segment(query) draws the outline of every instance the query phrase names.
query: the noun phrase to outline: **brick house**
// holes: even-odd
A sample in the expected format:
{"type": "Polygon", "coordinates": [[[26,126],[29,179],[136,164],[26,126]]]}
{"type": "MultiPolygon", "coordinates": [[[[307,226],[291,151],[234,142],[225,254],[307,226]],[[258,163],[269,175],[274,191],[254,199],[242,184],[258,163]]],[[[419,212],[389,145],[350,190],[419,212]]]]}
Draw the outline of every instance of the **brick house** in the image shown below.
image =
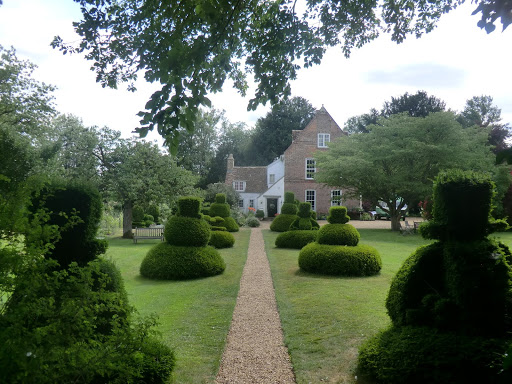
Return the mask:
{"type": "Polygon", "coordinates": [[[310,202],[313,210],[320,214],[327,214],[331,205],[360,206],[360,202],[356,200],[344,200],[342,189],[330,187],[314,181],[314,175],[316,171],[315,152],[328,150],[327,143],[345,134],[323,106],[304,129],[292,131],[292,143],[281,156],[265,167],[236,167],[232,155],[228,157],[227,171],[225,183],[232,186],[240,195],[239,207],[246,213],[249,207],[263,210],[266,217],[272,217],[279,212],[284,200],[284,191],[293,191],[297,200],[310,202]]]}

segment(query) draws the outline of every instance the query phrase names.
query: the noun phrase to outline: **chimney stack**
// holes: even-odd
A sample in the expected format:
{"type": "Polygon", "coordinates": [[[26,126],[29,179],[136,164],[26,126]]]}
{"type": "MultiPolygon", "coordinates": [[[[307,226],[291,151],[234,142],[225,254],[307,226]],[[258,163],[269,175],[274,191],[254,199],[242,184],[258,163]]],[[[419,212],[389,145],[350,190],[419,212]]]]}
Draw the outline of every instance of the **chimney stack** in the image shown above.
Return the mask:
{"type": "Polygon", "coordinates": [[[229,154],[227,161],[227,171],[230,172],[233,170],[234,166],[234,159],[233,154],[229,154]]]}

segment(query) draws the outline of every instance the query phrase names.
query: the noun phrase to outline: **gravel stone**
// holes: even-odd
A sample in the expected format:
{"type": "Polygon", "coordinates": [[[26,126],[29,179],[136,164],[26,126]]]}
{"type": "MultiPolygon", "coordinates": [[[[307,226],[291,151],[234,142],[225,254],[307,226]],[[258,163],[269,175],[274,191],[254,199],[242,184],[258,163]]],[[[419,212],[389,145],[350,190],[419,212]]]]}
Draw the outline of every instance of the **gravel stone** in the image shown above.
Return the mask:
{"type": "Polygon", "coordinates": [[[239,292],[225,349],[216,380],[216,384],[251,383],[260,384],[271,383],[294,384],[295,379],[287,349],[284,345],[282,329],[276,303],[270,268],[265,251],[261,228],[252,228],[251,233],[248,255],[241,279],[239,292]]]}

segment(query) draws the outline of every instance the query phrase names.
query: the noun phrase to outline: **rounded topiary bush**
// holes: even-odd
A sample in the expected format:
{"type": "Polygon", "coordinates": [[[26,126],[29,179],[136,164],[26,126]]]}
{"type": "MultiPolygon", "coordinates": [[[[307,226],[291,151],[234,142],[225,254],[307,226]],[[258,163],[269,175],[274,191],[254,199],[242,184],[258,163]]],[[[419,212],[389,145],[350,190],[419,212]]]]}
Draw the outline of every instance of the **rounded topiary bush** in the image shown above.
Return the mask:
{"type": "Polygon", "coordinates": [[[329,275],[348,276],[368,276],[377,274],[381,270],[382,264],[380,256],[378,252],[375,248],[365,245],[350,246],[338,246],[312,243],[307,245],[300,251],[298,260],[300,268],[304,271],[329,275]]]}
{"type": "Polygon", "coordinates": [[[259,227],[260,225],[260,221],[256,217],[252,216],[246,219],[245,225],[251,227],[259,227]]]}
{"type": "Polygon", "coordinates": [[[210,245],[218,249],[225,248],[229,248],[234,246],[235,240],[234,236],[230,233],[226,231],[212,231],[209,242],[209,246],[210,245]]]}
{"type": "Polygon", "coordinates": [[[219,274],[223,272],[225,268],[225,263],[216,250],[211,247],[197,247],[177,246],[166,243],[160,243],[151,249],[146,256],[140,266],[140,272],[142,276],[153,279],[172,280],[191,279],[211,276],[219,274]]]}
{"type": "Polygon", "coordinates": [[[225,217],[224,220],[223,226],[225,227],[228,232],[237,232],[239,231],[239,227],[234,218],[230,217],[225,217]]]}
{"type": "Polygon", "coordinates": [[[210,226],[206,221],[197,218],[181,216],[173,216],[168,221],[164,230],[164,236],[166,241],[171,245],[184,246],[192,246],[199,247],[207,245],[210,237],[210,226]]]}
{"type": "Polygon", "coordinates": [[[339,245],[355,246],[359,243],[360,235],[356,228],[349,224],[328,224],[321,227],[318,234],[318,243],[322,244],[339,245]]]}
{"type": "Polygon", "coordinates": [[[414,384],[446,383],[455,384],[478,383],[504,383],[509,382],[500,372],[502,365],[502,357],[507,349],[507,342],[502,339],[490,339],[481,337],[469,336],[454,332],[442,332],[434,328],[426,327],[408,327],[394,327],[382,332],[370,339],[360,348],[359,357],[358,375],[376,382],[384,384],[414,384]]]}
{"type": "Polygon", "coordinates": [[[317,238],[318,231],[306,230],[296,230],[292,231],[288,231],[280,234],[276,237],[275,245],[278,248],[283,248],[302,249],[306,245],[310,243],[315,242],[317,238]]]}
{"type": "Polygon", "coordinates": [[[271,222],[270,229],[271,231],[278,232],[284,232],[289,231],[291,223],[298,217],[295,215],[284,214],[280,214],[271,222]]]}

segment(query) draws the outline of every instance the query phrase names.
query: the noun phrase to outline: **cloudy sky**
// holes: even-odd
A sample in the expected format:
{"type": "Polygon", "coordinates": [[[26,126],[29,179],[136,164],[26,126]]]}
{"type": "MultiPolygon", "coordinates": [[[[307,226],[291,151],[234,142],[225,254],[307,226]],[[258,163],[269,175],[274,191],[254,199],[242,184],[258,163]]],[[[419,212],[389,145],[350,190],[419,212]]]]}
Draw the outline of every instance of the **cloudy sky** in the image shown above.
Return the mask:
{"type": "MultiPolygon", "coordinates": [[[[339,48],[330,49],[321,65],[300,72],[297,80],[292,83],[292,95],[306,97],[317,109],[324,105],[341,127],[349,117],[368,112],[372,107],[378,109],[391,97],[422,90],[445,101],[448,107],[458,111],[462,110],[467,99],[479,95],[491,95],[502,112],[503,121],[512,123],[512,78],[510,74],[512,65],[512,26],[502,33],[500,28],[489,36],[477,27],[478,16],[470,16],[475,5],[469,3],[444,16],[435,30],[419,39],[411,37],[404,43],[399,45],[390,41],[389,36],[384,36],[360,49],[354,51],[349,59],[344,58],[339,48]]],[[[142,109],[155,87],[140,82],[136,93],[127,92],[122,85],[119,90],[104,89],[95,82],[95,74],[89,70],[90,64],[79,56],[63,55],[49,46],[54,36],[59,35],[67,42],[79,41],[70,24],[81,17],[79,6],[71,0],[4,0],[4,5],[0,7],[0,44],[7,48],[14,45],[19,58],[28,59],[39,66],[35,74],[36,79],[59,87],[55,94],[57,109],[62,113],[71,113],[82,118],[86,125],[106,126],[123,132],[123,136],[129,136],[138,123],[136,113],[142,109]]],[[[268,106],[248,113],[247,104],[250,97],[243,99],[227,83],[222,93],[210,96],[215,108],[224,110],[231,122],[244,121],[250,126],[268,111],[268,106]]]]}

